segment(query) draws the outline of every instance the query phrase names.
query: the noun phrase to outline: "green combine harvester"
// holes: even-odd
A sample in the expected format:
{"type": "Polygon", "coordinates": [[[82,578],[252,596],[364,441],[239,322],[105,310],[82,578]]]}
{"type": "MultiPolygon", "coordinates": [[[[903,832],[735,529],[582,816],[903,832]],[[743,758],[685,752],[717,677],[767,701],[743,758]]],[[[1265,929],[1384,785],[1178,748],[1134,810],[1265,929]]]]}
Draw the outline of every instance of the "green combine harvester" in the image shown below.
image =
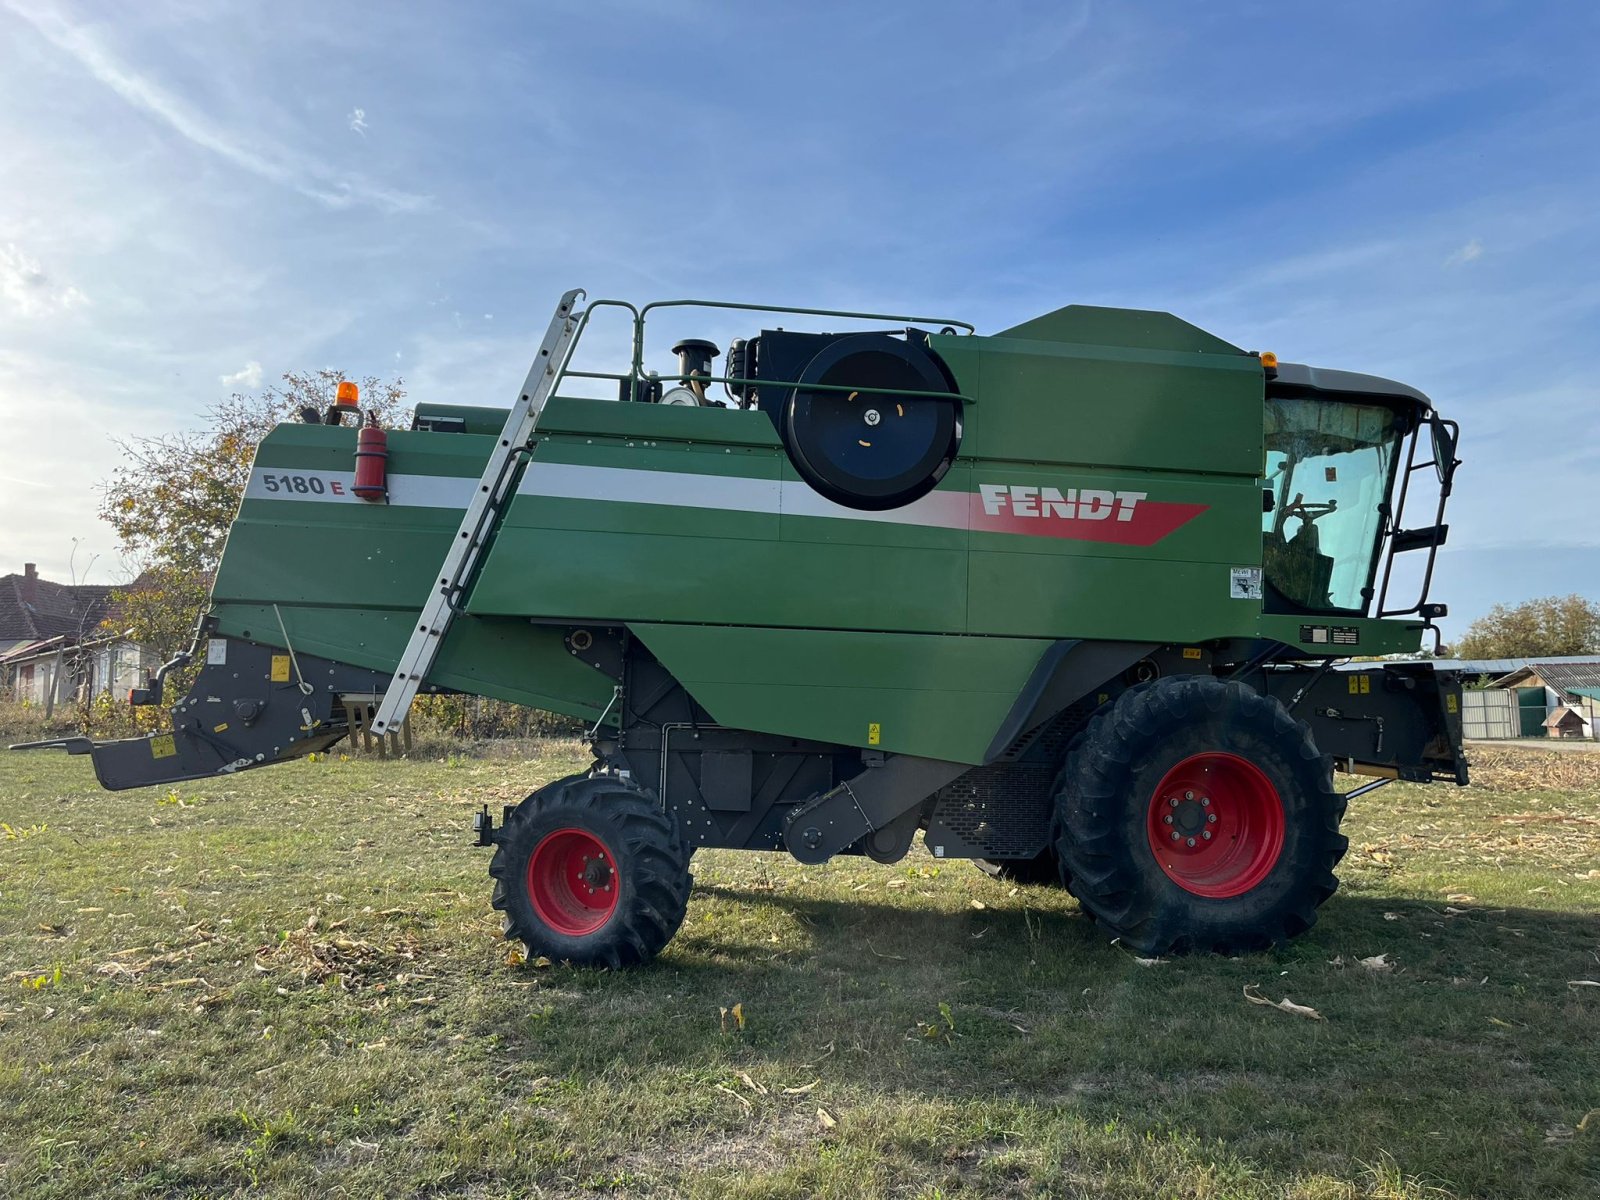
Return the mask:
{"type": "Polygon", "coordinates": [[[920,834],[934,857],[973,859],[995,876],[1067,886],[1107,934],[1143,954],[1264,950],[1307,929],[1334,888],[1346,799],[1394,779],[1464,783],[1459,690],[1424,662],[1365,661],[1418,649],[1445,608],[1427,601],[1458,436],[1418,390],[1382,378],[1276,362],[1163,313],[1069,306],[990,336],[939,319],[672,301],[638,307],[566,294],[511,409],[421,403],[411,430],[381,431],[345,394],[333,408],[278,427],[261,443],[195,644],[131,698],[157,705],[169,670],[204,662],[164,735],[97,744],[81,738],[48,744],[91,755],[101,784],[115,790],[226,774],[317,753],[356,731],[393,735],[418,692],[474,693],[579,717],[591,727],[594,766],[474,821],[508,935],[551,959],[619,967],[653,958],[683,921],[697,847],[782,851],[809,865],[850,853],[894,863],[920,834]],[[751,328],[726,351],[699,338],[678,342],[675,374],[646,371],[646,324],[710,308],[751,328]],[[596,315],[608,311],[632,326],[632,363],[616,372],[578,371],[571,352],[596,315]],[[1412,605],[1388,595],[1397,556],[1414,553],[1421,593],[1412,605]],[[780,313],[857,332],[761,330],[780,313]],[[1431,522],[1407,529],[1403,510],[1422,491],[1431,522]],[[1331,783],[1334,768],[1372,779],[1343,797],[1331,783]]]}

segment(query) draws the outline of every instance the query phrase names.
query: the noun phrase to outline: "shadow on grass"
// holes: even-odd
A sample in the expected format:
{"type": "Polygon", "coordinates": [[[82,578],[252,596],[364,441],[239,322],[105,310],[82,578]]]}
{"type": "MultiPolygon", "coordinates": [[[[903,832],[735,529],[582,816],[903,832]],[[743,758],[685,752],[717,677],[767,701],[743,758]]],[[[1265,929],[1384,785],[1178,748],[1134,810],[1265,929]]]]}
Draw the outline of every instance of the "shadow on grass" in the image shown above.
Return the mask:
{"type": "Polygon", "coordinates": [[[1337,895],[1312,931],[1275,952],[1236,958],[1194,956],[1146,965],[1112,944],[1059,892],[1030,888],[980,910],[839,899],[714,885],[698,888],[690,922],[661,961],[644,971],[617,974],[558,970],[560,986],[583,995],[536,1031],[512,1018],[498,1031],[576,1082],[605,1085],[644,1048],[651,1067],[724,1080],[736,1069],[787,1087],[823,1079],[835,1105],[1001,1105],[1002,1119],[1130,1130],[1139,1137],[1197,1139],[1286,1184],[1314,1169],[1349,1178],[1380,1161],[1462,1195],[1559,1195],[1576,1168],[1550,1134],[1594,1106],[1600,1055],[1593,1033],[1597,1006],[1567,981],[1599,975],[1600,926],[1588,915],[1520,908],[1504,909],[1337,895]],[[1319,1012],[1318,1021],[1247,1001],[1246,987],[1273,1002],[1288,997],[1319,1012]],[[747,1021],[742,1030],[722,1012],[737,1002],[747,1021]],[[791,932],[775,944],[760,937],[775,924],[791,932]]]}
{"type": "MultiPolygon", "coordinates": [[[[1552,967],[1548,955],[1571,955],[1576,965],[1599,969],[1600,923],[1593,915],[1558,910],[1440,903],[1339,893],[1324,905],[1312,930],[1275,951],[1226,960],[1209,954],[1172,960],[1196,965],[1209,962],[1272,963],[1305,959],[1359,940],[1364,957],[1381,954],[1406,957],[1419,967],[1422,959],[1471,962],[1499,971],[1524,969],[1536,975],[1552,967]]],[[[1128,959],[1065,892],[1030,887],[1016,896],[975,911],[952,911],[946,906],[915,908],[899,903],[819,897],[717,885],[696,885],[695,895],[757,908],[782,910],[818,932],[806,954],[858,953],[864,944],[853,932],[897,944],[909,943],[929,951],[954,937],[972,938],[972,925],[991,931],[967,948],[977,959],[997,966],[1013,959],[1018,949],[1036,941],[1047,924],[1057,952],[1073,950],[1089,965],[1128,959]]]]}

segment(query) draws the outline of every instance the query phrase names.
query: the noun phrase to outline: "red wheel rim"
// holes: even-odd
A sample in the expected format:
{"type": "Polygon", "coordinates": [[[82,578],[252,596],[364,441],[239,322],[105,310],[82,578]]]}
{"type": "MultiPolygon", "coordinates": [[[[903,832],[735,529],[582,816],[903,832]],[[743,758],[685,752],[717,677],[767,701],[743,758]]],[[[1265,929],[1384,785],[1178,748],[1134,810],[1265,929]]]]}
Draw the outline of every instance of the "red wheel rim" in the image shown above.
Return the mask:
{"type": "Polygon", "coordinates": [[[576,828],[566,828],[546,834],[535,847],[528,860],[527,889],[537,916],[551,929],[566,936],[576,937],[592,933],[604,926],[617,908],[619,887],[614,858],[604,843],[588,831],[576,828]]]}
{"type": "Polygon", "coordinates": [[[1160,781],[1150,801],[1147,832],[1152,851],[1168,877],[1189,892],[1208,898],[1231,898],[1252,890],[1268,876],[1282,853],[1286,822],[1278,790],[1258,767],[1244,758],[1221,751],[1192,755],[1172,767],[1160,781]]]}

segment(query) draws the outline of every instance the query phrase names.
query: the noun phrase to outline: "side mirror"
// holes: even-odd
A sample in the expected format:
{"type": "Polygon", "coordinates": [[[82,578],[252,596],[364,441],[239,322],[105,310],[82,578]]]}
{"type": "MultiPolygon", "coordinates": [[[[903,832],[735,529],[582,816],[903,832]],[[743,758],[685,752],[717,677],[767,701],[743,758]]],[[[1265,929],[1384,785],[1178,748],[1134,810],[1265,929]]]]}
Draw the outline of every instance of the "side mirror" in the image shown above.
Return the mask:
{"type": "Polygon", "coordinates": [[[1459,464],[1455,456],[1457,448],[1459,425],[1434,415],[1429,418],[1434,463],[1441,487],[1448,494],[1455,469],[1459,464]]]}

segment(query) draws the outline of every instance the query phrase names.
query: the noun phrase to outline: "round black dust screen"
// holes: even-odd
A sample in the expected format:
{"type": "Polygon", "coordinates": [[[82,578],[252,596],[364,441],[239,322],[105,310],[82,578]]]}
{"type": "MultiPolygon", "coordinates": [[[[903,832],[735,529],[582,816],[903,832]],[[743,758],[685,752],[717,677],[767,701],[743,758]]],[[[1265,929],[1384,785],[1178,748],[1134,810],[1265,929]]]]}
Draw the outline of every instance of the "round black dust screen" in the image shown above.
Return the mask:
{"type": "Polygon", "coordinates": [[[945,474],[956,452],[960,434],[959,402],[952,397],[899,395],[894,392],[916,391],[950,393],[950,385],[927,350],[883,334],[863,334],[841,339],[828,345],[808,364],[786,408],[784,433],[796,469],[818,492],[839,503],[862,509],[887,509],[901,506],[929,492],[945,474]],[[827,391],[806,388],[806,384],[830,385],[827,391]]]}

